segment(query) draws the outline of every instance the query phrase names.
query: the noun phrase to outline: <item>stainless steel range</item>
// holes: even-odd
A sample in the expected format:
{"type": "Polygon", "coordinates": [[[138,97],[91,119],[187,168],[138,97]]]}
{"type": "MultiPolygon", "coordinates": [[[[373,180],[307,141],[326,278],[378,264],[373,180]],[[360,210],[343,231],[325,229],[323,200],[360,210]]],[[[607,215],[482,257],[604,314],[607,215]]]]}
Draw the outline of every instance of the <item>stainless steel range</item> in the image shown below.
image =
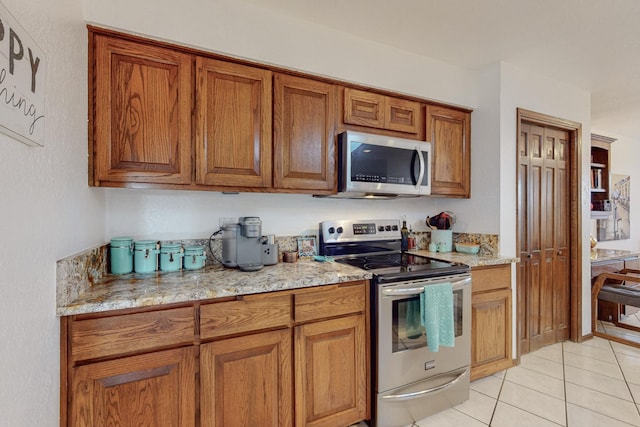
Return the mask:
{"type": "Polygon", "coordinates": [[[372,425],[379,427],[405,426],[469,399],[469,378],[471,346],[471,283],[470,270],[467,265],[440,261],[400,250],[401,240],[399,220],[322,221],[319,226],[320,254],[333,257],[338,262],[355,266],[372,272],[371,301],[372,425]],[[425,328],[416,319],[416,309],[420,307],[420,295],[425,293],[425,286],[444,284],[451,283],[453,298],[453,327],[455,339],[453,347],[441,346],[435,351],[430,350],[425,328]]]}

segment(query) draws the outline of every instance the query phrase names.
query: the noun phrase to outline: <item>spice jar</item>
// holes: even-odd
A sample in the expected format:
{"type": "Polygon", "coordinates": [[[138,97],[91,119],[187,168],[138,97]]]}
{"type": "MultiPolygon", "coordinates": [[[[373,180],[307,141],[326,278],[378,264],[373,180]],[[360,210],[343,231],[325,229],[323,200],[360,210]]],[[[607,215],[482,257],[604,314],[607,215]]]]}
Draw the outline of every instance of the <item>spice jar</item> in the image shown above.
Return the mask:
{"type": "Polygon", "coordinates": [[[127,274],[133,271],[133,237],[117,237],[110,240],[110,266],[112,274],[127,274]]]}
{"type": "Polygon", "coordinates": [[[134,265],[136,273],[148,273],[157,270],[157,256],[158,252],[156,241],[149,240],[134,241],[134,265]]]}
{"type": "Polygon", "coordinates": [[[186,246],[184,250],[184,268],[188,270],[194,270],[199,269],[204,267],[205,263],[206,256],[204,253],[204,246],[186,246]]]}
{"type": "Polygon", "coordinates": [[[180,244],[163,244],[160,249],[160,269],[163,271],[177,271],[181,268],[183,255],[182,248],[180,244]]]}

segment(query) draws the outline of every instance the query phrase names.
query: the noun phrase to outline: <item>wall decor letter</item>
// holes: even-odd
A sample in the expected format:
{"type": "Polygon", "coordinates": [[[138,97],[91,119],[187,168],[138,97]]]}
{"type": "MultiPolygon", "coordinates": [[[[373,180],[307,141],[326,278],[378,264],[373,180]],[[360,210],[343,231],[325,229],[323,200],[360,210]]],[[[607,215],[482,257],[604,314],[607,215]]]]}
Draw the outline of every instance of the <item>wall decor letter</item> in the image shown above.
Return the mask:
{"type": "Polygon", "coordinates": [[[0,132],[10,136],[30,146],[44,146],[45,132],[45,89],[46,59],[44,52],[4,6],[0,2],[0,132]]]}

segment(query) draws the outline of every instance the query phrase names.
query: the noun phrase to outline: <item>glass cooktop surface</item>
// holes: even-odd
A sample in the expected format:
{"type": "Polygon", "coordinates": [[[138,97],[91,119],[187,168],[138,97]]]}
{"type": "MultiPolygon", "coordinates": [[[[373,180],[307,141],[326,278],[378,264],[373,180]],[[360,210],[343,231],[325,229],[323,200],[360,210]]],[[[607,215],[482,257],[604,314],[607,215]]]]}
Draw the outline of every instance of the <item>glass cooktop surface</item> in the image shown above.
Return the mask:
{"type": "Polygon", "coordinates": [[[361,268],[376,274],[391,274],[409,272],[421,272],[425,274],[442,272],[446,270],[458,269],[458,267],[469,268],[466,266],[461,266],[449,262],[436,260],[431,258],[404,252],[405,253],[397,253],[377,255],[365,255],[342,258],[335,260],[338,262],[361,268]]]}

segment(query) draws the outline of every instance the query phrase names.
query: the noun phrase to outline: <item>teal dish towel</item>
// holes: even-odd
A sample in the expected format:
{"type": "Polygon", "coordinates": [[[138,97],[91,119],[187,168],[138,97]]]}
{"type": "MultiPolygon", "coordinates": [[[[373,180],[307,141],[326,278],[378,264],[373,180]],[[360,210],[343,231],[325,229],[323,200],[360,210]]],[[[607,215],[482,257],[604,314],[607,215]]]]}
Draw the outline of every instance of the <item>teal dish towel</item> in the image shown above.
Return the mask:
{"type": "Polygon", "coordinates": [[[427,285],[424,288],[424,292],[420,296],[420,316],[422,325],[426,328],[427,343],[430,351],[437,352],[440,345],[449,347],[453,347],[455,343],[453,308],[453,294],[451,282],[444,282],[439,284],[427,285]]]}

